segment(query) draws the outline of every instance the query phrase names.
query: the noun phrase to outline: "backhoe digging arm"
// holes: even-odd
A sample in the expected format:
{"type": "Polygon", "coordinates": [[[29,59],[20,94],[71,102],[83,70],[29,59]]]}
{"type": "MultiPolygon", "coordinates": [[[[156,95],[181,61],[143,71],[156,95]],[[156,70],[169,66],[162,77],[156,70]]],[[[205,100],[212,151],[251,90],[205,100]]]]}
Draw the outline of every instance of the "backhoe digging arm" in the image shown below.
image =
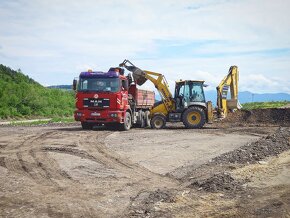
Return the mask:
{"type": "Polygon", "coordinates": [[[236,66],[231,66],[228,74],[220,83],[217,87],[217,109],[218,115],[221,119],[222,118],[226,117],[229,110],[231,110],[240,109],[241,107],[240,103],[238,101],[238,86],[239,74],[238,67],[236,66]],[[227,96],[229,88],[230,88],[231,99],[227,99],[227,96]]]}

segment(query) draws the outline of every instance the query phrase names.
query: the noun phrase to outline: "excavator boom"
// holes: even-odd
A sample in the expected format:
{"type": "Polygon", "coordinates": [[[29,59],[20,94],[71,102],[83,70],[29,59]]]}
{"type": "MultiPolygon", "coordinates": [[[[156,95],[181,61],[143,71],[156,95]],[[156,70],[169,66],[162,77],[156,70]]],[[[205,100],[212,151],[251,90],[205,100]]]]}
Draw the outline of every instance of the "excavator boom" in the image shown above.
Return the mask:
{"type": "Polygon", "coordinates": [[[220,83],[217,87],[217,109],[218,115],[221,119],[222,118],[226,117],[229,110],[233,110],[242,108],[238,100],[238,86],[239,74],[238,67],[236,66],[231,66],[227,75],[220,83]],[[229,89],[230,89],[231,98],[227,100],[227,97],[229,89]]]}

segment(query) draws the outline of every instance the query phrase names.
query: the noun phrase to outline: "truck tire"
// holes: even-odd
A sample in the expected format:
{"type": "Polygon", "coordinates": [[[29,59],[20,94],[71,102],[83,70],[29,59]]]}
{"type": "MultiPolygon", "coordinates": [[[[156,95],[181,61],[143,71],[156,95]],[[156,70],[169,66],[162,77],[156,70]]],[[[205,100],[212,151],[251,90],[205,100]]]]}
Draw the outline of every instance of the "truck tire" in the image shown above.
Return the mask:
{"type": "Polygon", "coordinates": [[[136,125],[135,123],[134,126],[135,127],[140,128],[144,128],[145,126],[145,116],[144,111],[140,110],[139,112],[138,110],[138,117],[136,125]]]}
{"type": "Polygon", "coordinates": [[[130,113],[128,112],[126,112],[125,115],[124,119],[124,123],[120,124],[120,130],[123,131],[127,131],[131,128],[132,122],[132,118],[130,113]]]}
{"type": "Polygon", "coordinates": [[[85,122],[81,122],[82,128],[82,129],[87,130],[89,130],[93,128],[93,125],[91,123],[85,122]]]}
{"type": "Polygon", "coordinates": [[[150,122],[151,128],[156,129],[161,129],[165,127],[166,123],[166,117],[162,115],[154,115],[154,116],[151,120],[150,122]]]}
{"type": "Polygon", "coordinates": [[[197,128],[202,128],[204,125],[206,121],[206,118],[205,113],[203,109],[199,107],[190,107],[184,112],[182,118],[183,124],[184,124],[186,128],[192,129],[197,128]]]}
{"type": "Polygon", "coordinates": [[[142,110],[141,112],[140,123],[140,128],[144,128],[145,126],[145,114],[142,110]]]}
{"type": "Polygon", "coordinates": [[[145,118],[145,121],[144,119],[145,123],[145,127],[149,127],[150,125],[150,121],[149,114],[150,116],[150,111],[145,111],[145,116],[144,114],[145,118]]]}

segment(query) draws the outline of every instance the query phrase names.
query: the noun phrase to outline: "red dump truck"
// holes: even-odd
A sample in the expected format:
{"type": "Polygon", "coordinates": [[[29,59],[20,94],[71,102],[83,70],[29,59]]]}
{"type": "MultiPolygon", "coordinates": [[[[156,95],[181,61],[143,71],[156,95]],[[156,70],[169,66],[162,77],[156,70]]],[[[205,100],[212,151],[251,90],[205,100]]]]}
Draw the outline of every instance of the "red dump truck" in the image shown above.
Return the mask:
{"type": "Polygon", "coordinates": [[[88,70],[87,72],[81,72],[78,80],[74,80],[73,87],[76,92],[76,110],[74,114],[75,121],[80,121],[83,129],[91,129],[95,126],[99,126],[104,125],[111,129],[129,130],[133,126],[144,127],[150,125],[149,115],[149,111],[155,102],[155,93],[152,91],[138,89],[135,83],[133,82],[130,73],[126,77],[124,74],[124,69],[118,67],[114,68],[110,68],[109,72],[104,72],[88,70]]]}

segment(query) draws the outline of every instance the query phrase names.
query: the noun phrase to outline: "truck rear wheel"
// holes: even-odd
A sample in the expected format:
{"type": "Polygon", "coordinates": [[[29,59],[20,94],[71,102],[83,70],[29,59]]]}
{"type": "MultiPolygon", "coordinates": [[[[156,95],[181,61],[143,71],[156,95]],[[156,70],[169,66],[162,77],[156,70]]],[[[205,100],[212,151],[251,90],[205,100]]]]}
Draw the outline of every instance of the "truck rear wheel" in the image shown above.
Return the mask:
{"type": "Polygon", "coordinates": [[[165,116],[161,115],[155,115],[151,120],[150,122],[151,128],[156,129],[160,129],[164,128],[166,124],[166,120],[165,116]]]}
{"type": "Polygon", "coordinates": [[[82,129],[87,130],[89,130],[93,128],[93,124],[86,122],[81,122],[82,128],[82,129]]]}
{"type": "Polygon", "coordinates": [[[140,120],[140,128],[144,128],[145,126],[145,114],[142,110],[140,120]]]}
{"type": "Polygon", "coordinates": [[[144,122],[145,120],[145,127],[150,126],[150,121],[149,114],[150,116],[150,111],[145,111],[145,116],[144,114],[145,118],[144,122]]]}
{"type": "Polygon", "coordinates": [[[206,121],[206,118],[205,113],[203,109],[199,107],[190,107],[184,112],[182,118],[183,124],[184,124],[186,128],[202,128],[204,125],[206,121]]]}
{"type": "Polygon", "coordinates": [[[125,115],[124,119],[124,123],[120,124],[120,129],[123,131],[127,131],[131,128],[132,122],[132,118],[130,113],[128,112],[126,112],[125,115]]]}
{"type": "Polygon", "coordinates": [[[145,126],[145,115],[144,111],[140,110],[139,112],[138,110],[138,117],[136,125],[135,123],[134,125],[135,127],[140,128],[144,128],[145,126]]]}

